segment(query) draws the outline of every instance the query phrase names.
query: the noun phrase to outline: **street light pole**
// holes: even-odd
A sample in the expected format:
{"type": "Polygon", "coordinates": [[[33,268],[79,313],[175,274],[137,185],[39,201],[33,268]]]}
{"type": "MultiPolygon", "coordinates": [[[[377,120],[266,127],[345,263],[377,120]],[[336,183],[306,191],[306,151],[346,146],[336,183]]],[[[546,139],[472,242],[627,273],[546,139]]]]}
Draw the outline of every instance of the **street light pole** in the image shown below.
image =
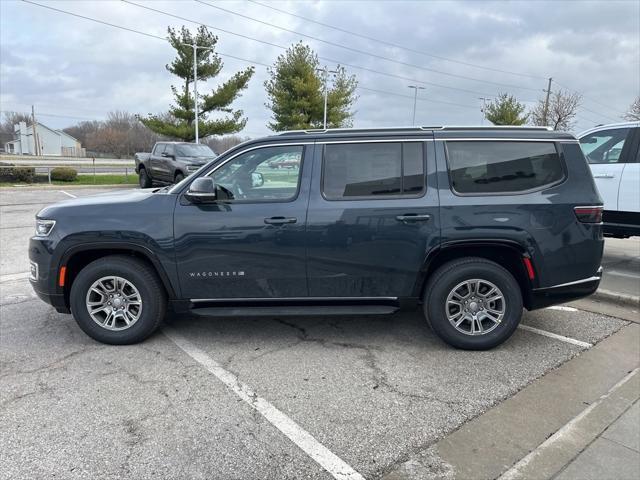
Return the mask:
{"type": "Polygon", "coordinates": [[[195,144],[199,143],[199,108],[198,104],[197,81],[197,53],[198,49],[205,50],[213,50],[213,48],[208,47],[198,46],[194,39],[194,44],[182,43],[182,45],[186,45],[192,47],[193,51],[193,55],[194,91],[194,110],[195,132],[195,144]]]}
{"type": "Polygon", "coordinates": [[[324,94],[324,99],[323,122],[323,127],[326,131],[327,127],[327,123],[328,91],[327,82],[329,73],[337,74],[339,72],[336,70],[328,70],[326,65],[322,70],[318,69],[318,71],[323,71],[324,94]]]}
{"type": "Polygon", "coordinates": [[[195,127],[195,143],[198,144],[199,142],[199,109],[198,104],[197,81],[197,51],[198,47],[194,40],[193,47],[193,52],[194,62],[193,66],[194,78],[194,105],[195,127]]]}
{"type": "Polygon", "coordinates": [[[409,85],[408,88],[414,89],[414,97],[413,110],[412,121],[412,125],[415,126],[416,110],[417,98],[417,94],[418,90],[423,90],[426,88],[424,87],[413,85],[409,85]]]}

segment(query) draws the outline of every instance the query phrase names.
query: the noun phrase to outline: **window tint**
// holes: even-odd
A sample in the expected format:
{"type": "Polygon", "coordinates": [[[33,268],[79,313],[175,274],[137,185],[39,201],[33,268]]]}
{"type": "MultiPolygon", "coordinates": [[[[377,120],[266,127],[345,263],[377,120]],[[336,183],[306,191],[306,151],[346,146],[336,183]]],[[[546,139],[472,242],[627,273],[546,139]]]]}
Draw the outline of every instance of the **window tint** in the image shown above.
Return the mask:
{"type": "Polygon", "coordinates": [[[447,156],[452,186],[455,191],[461,193],[501,193],[526,191],[554,183],[562,179],[564,174],[560,158],[553,143],[535,142],[524,142],[460,141],[462,142],[447,142],[447,156]]]}
{"type": "Polygon", "coordinates": [[[297,195],[304,146],[261,147],[247,152],[226,163],[211,175],[220,192],[220,199],[255,201],[280,201],[293,199],[297,195]]]}
{"type": "Polygon", "coordinates": [[[165,153],[168,155],[175,155],[175,148],[173,144],[167,144],[165,149],[164,152],[165,153]]]}
{"type": "Polygon", "coordinates": [[[332,200],[347,198],[421,194],[425,189],[423,146],[418,142],[395,143],[378,143],[329,144],[325,146],[323,170],[323,193],[326,198],[332,200]]]}
{"type": "Polygon", "coordinates": [[[620,158],[625,141],[630,130],[629,128],[621,128],[595,132],[580,138],[581,147],[589,163],[616,163],[620,161],[620,158]]]}

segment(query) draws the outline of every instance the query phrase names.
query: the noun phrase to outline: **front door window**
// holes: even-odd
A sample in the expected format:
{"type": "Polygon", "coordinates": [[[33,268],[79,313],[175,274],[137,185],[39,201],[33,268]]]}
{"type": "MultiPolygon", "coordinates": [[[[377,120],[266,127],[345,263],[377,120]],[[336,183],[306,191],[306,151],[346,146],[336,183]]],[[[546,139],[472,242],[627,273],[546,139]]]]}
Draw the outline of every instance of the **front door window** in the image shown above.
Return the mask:
{"type": "Polygon", "coordinates": [[[253,203],[258,202],[291,201],[297,196],[304,147],[299,145],[289,146],[268,147],[255,149],[242,154],[226,163],[212,174],[215,183],[220,192],[219,198],[227,200],[253,203]]]}

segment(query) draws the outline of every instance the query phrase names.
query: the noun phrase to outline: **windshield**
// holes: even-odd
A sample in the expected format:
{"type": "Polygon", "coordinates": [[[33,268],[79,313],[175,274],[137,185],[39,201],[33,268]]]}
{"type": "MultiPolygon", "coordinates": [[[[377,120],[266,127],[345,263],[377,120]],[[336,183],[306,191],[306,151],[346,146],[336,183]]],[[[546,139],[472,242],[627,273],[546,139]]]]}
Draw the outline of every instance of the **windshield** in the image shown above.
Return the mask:
{"type": "Polygon", "coordinates": [[[182,144],[176,146],[176,151],[178,156],[191,157],[216,157],[215,153],[206,145],[198,144],[182,144]]]}

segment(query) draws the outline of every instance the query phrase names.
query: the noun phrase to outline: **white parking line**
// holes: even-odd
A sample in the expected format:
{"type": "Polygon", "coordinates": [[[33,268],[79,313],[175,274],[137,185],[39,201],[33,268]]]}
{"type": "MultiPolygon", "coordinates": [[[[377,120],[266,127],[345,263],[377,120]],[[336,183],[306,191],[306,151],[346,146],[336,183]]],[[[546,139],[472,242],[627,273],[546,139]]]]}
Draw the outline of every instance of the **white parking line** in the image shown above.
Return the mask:
{"type": "Polygon", "coordinates": [[[77,196],[69,193],[65,191],[61,190],[59,192],[64,194],[72,198],[77,198],[77,196]]]}
{"type": "Polygon", "coordinates": [[[364,477],[329,450],[293,420],[255,392],[248,386],[240,381],[236,375],[224,369],[220,364],[173,329],[165,327],[163,333],[194,360],[203,366],[229,388],[233,392],[257,411],[330,474],[335,478],[341,480],[364,480],[364,477]]]}
{"type": "Polygon", "coordinates": [[[20,272],[22,273],[18,273],[10,274],[0,275],[0,283],[2,283],[28,279],[30,274],[29,272],[20,272]]]}
{"type": "Polygon", "coordinates": [[[571,307],[563,306],[549,306],[551,307],[546,307],[546,309],[553,310],[563,311],[572,312],[578,312],[579,310],[575,308],[571,307]]]}
{"type": "Polygon", "coordinates": [[[558,340],[585,348],[590,348],[593,346],[591,343],[585,342],[575,339],[543,330],[533,327],[526,325],[520,324],[519,327],[524,330],[558,340]]]}
{"type": "Polygon", "coordinates": [[[632,273],[624,272],[616,270],[607,270],[606,273],[611,275],[625,277],[627,278],[640,279],[640,275],[632,273]]]}

